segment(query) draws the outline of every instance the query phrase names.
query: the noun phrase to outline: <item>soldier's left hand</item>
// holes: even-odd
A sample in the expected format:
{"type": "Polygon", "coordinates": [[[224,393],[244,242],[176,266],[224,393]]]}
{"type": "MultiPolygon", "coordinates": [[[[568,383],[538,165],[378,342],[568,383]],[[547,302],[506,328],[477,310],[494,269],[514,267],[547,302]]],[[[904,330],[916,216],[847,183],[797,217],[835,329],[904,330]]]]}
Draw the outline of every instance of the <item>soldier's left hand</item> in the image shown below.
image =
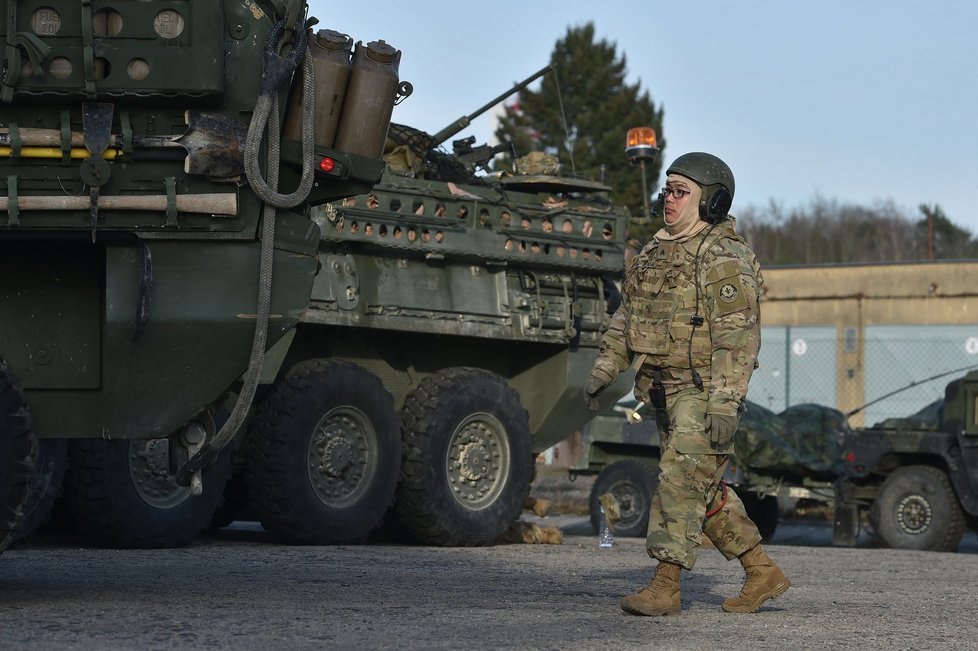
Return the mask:
{"type": "Polygon", "coordinates": [[[724,447],[728,446],[733,439],[739,423],[739,417],[719,414],[710,414],[708,413],[706,417],[706,428],[710,433],[712,442],[715,448],[724,447]]]}

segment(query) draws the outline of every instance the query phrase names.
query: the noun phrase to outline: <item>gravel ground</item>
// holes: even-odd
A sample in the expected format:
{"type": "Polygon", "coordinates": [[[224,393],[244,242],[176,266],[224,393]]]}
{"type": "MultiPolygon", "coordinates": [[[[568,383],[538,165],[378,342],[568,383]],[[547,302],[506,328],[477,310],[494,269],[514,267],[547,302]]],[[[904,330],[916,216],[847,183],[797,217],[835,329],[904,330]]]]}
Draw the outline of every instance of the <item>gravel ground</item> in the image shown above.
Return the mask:
{"type": "MultiPolygon", "coordinates": [[[[683,614],[664,618],[638,618],[621,613],[618,600],[647,582],[651,566],[641,539],[620,539],[612,549],[599,549],[584,516],[559,516],[536,520],[559,525],[566,535],[563,545],[503,545],[487,548],[440,548],[375,544],[362,546],[292,547],[271,544],[256,525],[235,525],[184,549],[147,551],[88,549],[66,540],[46,540],[6,552],[0,559],[0,649],[172,649],[176,648],[401,649],[713,649],[730,645],[752,649],[810,649],[833,648],[945,650],[977,648],[974,594],[978,571],[978,553],[934,553],[773,543],[768,549],[792,580],[792,589],[751,616],[722,613],[719,602],[738,592],[743,572],[736,563],[726,563],[715,550],[704,550],[694,571],[683,574],[683,614]]],[[[829,535],[825,525],[785,523],[781,536],[811,537],[804,527],[829,535]]]]}

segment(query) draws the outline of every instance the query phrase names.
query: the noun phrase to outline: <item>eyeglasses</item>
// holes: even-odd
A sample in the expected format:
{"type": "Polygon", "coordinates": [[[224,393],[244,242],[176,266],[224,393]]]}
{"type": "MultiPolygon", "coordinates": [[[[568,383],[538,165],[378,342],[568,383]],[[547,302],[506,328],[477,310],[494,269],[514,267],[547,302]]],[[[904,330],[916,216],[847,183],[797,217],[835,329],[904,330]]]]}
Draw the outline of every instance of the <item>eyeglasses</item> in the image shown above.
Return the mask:
{"type": "Polygon", "coordinates": [[[672,188],[668,187],[664,187],[662,190],[664,200],[666,198],[671,194],[674,199],[678,200],[682,199],[691,193],[691,191],[684,189],[676,187],[672,188]]]}

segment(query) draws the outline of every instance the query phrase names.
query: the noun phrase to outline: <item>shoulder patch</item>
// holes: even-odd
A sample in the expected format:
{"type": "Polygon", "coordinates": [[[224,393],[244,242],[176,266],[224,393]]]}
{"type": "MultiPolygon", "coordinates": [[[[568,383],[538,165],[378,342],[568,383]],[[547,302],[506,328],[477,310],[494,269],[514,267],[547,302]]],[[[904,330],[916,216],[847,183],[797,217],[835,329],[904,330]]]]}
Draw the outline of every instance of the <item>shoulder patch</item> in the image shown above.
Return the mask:
{"type": "Polygon", "coordinates": [[[721,302],[728,303],[732,303],[736,301],[740,294],[739,290],[734,284],[727,282],[720,286],[718,293],[718,297],[721,302]]]}
{"type": "Polygon", "coordinates": [[[714,308],[713,317],[719,317],[751,308],[749,297],[745,287],[743,276],[735,274],[710,282],[707,286],[707,294],[714,299],[714,308]]]}

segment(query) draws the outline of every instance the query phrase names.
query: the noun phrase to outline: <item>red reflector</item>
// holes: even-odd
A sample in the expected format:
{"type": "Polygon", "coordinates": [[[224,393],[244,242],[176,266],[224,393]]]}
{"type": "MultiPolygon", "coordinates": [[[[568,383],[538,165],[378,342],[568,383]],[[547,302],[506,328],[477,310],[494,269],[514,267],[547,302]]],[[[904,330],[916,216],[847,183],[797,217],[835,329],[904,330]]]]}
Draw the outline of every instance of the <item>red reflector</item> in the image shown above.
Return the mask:
{"type": "Polygon", "coordinates": [[[856,457],[854,453],[853,452],[849,452],[846,456],[846,460],[851,463],[855,461],[856,457]]]}
{"type": "Polygon", "coordinates": [[[327,173],[332,171],[335,165],[335,161],[329,157],[324,157],[319,161],[319,166],[322,171],[327,173]]]}

